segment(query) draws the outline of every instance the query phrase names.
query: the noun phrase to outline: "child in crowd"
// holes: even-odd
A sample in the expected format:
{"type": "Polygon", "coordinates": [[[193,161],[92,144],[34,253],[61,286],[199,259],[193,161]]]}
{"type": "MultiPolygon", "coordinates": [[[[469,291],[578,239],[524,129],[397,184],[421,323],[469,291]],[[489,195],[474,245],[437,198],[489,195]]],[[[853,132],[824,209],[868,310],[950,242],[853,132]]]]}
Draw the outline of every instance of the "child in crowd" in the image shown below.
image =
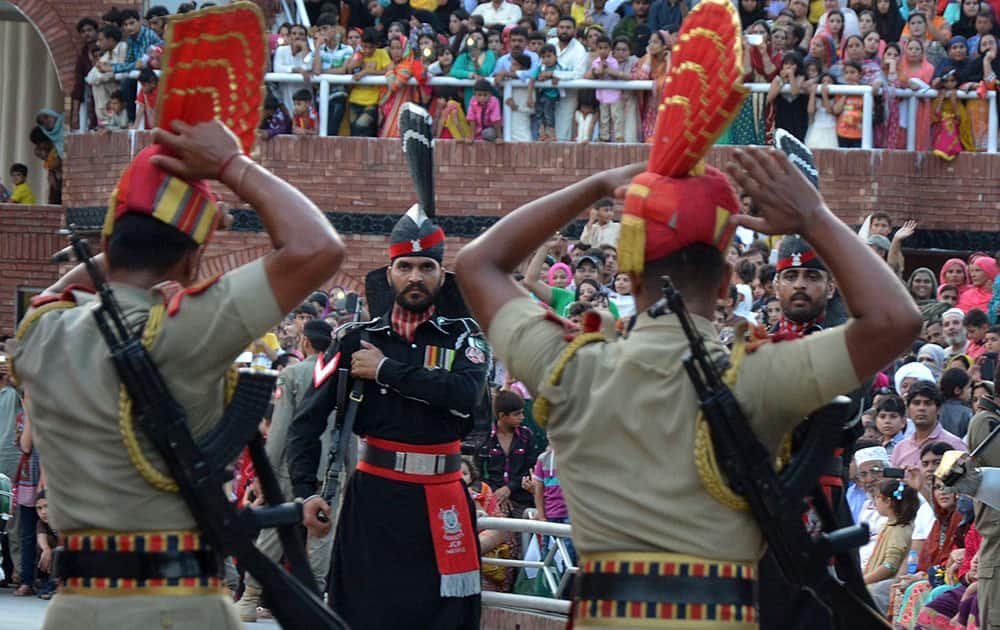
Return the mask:
{"type": "Polygon", "coordinates": [[[484,79],[478,79],[474,86],[474,95],[469,104],[467,117],[472,126],[473,132],[473,139],[494,142],[498,144],[502,143],[502,117],[499,99],[493,93],[490,83],[484,79]]]}
{"type": "Polygon", "coordinates": [[[880,443],[886,450],[887,454],[891,455],[893,448],[903,439],[906,427],[906,408],[903,399],[893,394],[881,398],[875,408],[875,421],[880,443]]]}
{"type": "Polygon", "coordinates": [[[282,103],[272,94],[268,94],[265,100],[262,119],[258,131],[258,136],[264,140],[271,140],[275,135],[288,134],[292,133],[292,122],[290,114],[282,103]]]}
{"type": "Polygon", "coordinates": [[[864,568],[864,579],[879,611],[888,609],[889,588],[906,559],[911,546],[914,520],[920,504],[917,493],[902,480],[885,479],[879,485],[874,498],[875,507],[879,515],[889,519],[878,535],[874,549],[864,568]]]}
{"type": "Polygon", "coordinates": [[[462,99],[462,94],[459,88],[451,86],[437,86],[432,89],[436,101],[437,111],[434,120],[436,137],[443,139],[452,139],[466,141],[470,141],[472,137],[472,128],[463,110],[462,99]]]}
{"type": "Polygon", "coordinates": [[[430,64],[427,71],[430,76],[448,76],[454,61],[454,55],[452,50],[449,46],[442,44],[438,44],[436,50],[436,60],[430,64]]]}
{"type": "Polygon", "coordinates": [[[104,133],[116,131],[125,131],[129,129],[129,124],[126,106],[126,101],[124,96],[120,90],[113,92],[108,103],[107,110],[108,115],[106,125],[100,130],[104,133]]]}
{"type": "MultiPolygon", "coordinates": [[[[480,470],[471,456],[463,456],[461,462],[461,473],[469,494],[476,508],[477,516],[502,517],[507,515],[500,509],[492,488],[481,477],[480,470]]],[[[478,535],[481,553],[484,557],[509,559],[513,557],[512,534],[498,530],[481,530],[478,535]]],[[[482,586],[485,590],[503,592],[508,591],[513,581],[514,571],[512,567],[483,563],[482,570],[482,586]]]]}
{"type": "MultiPolygon", "coordinates": [[[[557,469],[555,452],[551,443],[546,450],[539,456],[534,467],[532,476],[534,500],[536,508],[536,520],[565,524],[570,523],[570,518],[561,487],[557,469]]],[[[564,539],[570,556],[569,563],[576,565],[576,552],[569,537],[564,539]]],[[[553,540],[549,535],[543,538],[541,555],[544,559],[553,540]]]]}
{"type": "Polygon", "coordinates": [[[35,507],[38,518],[36,529],[36,535],[37,543],[40,554],[38,565],[40,581],[44,580],[39,590],[38,597],[44,600],[50,600],[55,593],[58,585],[56,580],[53,576],[53,568],[52,563],[54,550],[58,545],[58,535],[49,525],[48,508],[48,501],[44,488],[37,493],[35,507]]]}
{"type": "Polygon", "coordinates": [[[964,150],[975,150],[975,145],[972,136],[969,117],[964,102],[959,100],[957,94],[958,85],[957,70],[951,69],[941,79],[941,85],[934,101],[933,122],[933,154],[945,161],[951,161],[964,150]]]}
{"type": "MultiPolygon", "coordinates": [[[[105,127],[108,123],[108,104],[112,95],[120,88],[113,72],[102,72],[95,63],[84,79],[90,86],[99,127],[105,127]]],[[[123,40],[122,32],[119,27],[112,25],[106,25],[98,31],[97,40],[98,50],[101,54],[98,63],[113,65],[125,62],[127,51],[127,45],[123,40]]]]}
{"type": "Polygon", "coordinates": [[[946,303],[953,307],[957,304],[959,297],[959,291],[957,287],[951,284],[942,284],[938,290],[938,301],[946,303]]]}
{"type": "Polygon", "coordinates": [[[590,90],[581,90],[578,99],[578,108],[574,115],[574,123],[573,136],[578,144],[586,144],[590,142],[593,137],[594,127],[597,121],[594,111],[596,107],[597,103],[594,93],[590,90]]]}
{"type": "Polygon", "coordinates": [[[0,201],[5,201],[9,203],[32,205],[36,203],[34,193],[26,181],[28,174],[28,169],[26,165],[19,163],[15,163],[10,168],[9,172],[13,185],[13,190],[9,192],[0,184],[0,201]]]}
{"type": "MultiPolygon", "coordinates": [[[[637,92],[632,90],[621,90],[621,95],[618,101],[613,107],[612,120],[622,120],[621,129],[616,128],[616,139],[620,142],[633,143],[638,142],[638,99],[637,92]]],[[[619,80],[630,80],[639,60],[632,54],[631,43],[628,37],[621,36],[615,38],[612,43],[613,55],[619,66],[619,70],[615,78],[619,80]]]]}
{"type": "Polygon", "coordinates": [[[556,87],[558,80],[554,73],[563,68],[558,64],[556,48],[553,44],[545,44],[540,49],[540,62],[537,68],[533,81],[552,81],[552,87],[542,88],[537,91],[534,96],[534,114],[532,120],[533,136],[540,141],[555,140],[555,108],[560,96],[560,90],[556,87]]]}
{"type": "Polygon", "coordinates": [[[630,317],[635,314],[635,307],[634,298],[632,294],[632,285],[630,276],[622,271],[615,274],[613,282],[613,289],[617,296],[613,300],[618,308],[621,317],[626,318],[630,317]]]}
{"type": "MultiPolygon", "coordinates": [[[[824,87],[823,92],[824,107],[838,117],[836,128],[839,148],[857,148],[861,147],[862,127],[863,96],[857,95],[844,95],[836,97],[831,106],[829,102],[828,88],[824,87]]],[[[860,63],[852,61],[844,61],[843,66],[843,81],[846,86],[859,86],[862,70],[860,63]]]]}
{"type": "Polygon", "coordinates": [[[143,68],[139,73],[138,81],[140,85],[140,91],[136,98],[137,107],[135,121],[132,128],[151,130],[155,125],[156,114],[157,92],[159,78],[151,68],[143,68]]]}
{"type": "Polygon", "coordinates": [[[591,209],[589,214],[588,221],[581,234],[580,241],[594,247],[600,247],[604,245],[617,245],[620,229],[620,224],[612,221],[614,214],[614,201],[607,196],[597,201],[591,209]]]}
{"type": "MultiPolygon", "coordinates": [[[[599,139],[603,142],[613,141],[622,135],[623,120],[612,115],[621,112],[616,107],[621,97],[621,90],[615,89],[596,89],[596,96],[599,106],[600,119],[599,128],[599,139]]],[[[609,37],[602,34],[596,40],[596,54],[589,71],[585,74],[585,78],[600,80],[615,80],[620,69],[617,59],[611,55],[611,41],[609,37]]]]}
{"type": "Polygon", "coordinates": [[[293,96],[293,134],[298,135],[314,135],[317,131],[317,114],[313,102],[313,94],[311,90],[306,87],[295,92],[293,96]]]}

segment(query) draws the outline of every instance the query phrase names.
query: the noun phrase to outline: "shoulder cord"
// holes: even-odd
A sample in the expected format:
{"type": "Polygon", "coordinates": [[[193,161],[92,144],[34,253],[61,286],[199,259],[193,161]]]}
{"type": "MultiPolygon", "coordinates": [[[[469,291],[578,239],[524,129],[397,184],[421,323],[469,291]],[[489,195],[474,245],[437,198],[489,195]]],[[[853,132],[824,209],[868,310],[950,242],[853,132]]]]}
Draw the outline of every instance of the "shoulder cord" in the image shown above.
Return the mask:
{"type": "MultiPolygon", "coordinates": [[[[606,341],[605,335],[598,332],[580,334],[568,343],[557,360],[550,375],[546,381],[549,385],[557,386],[565,368],[578,350],[589,343],[606,341]]],[[[532,410],[533,416],[540,427],[544,428],[547,424],[549,411],[549,402],[544,396],[538,395],[535,400],[532,410]]]]}

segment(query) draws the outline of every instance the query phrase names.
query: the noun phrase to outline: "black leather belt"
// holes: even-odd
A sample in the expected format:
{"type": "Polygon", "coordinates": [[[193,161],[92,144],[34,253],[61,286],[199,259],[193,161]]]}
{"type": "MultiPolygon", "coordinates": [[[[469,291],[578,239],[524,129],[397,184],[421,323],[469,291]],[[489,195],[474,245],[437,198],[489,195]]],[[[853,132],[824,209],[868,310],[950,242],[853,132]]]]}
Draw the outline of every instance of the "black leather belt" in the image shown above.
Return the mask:
{"type": "Polygon", "coordinates": [[[756,581],[741,578],[674,576],[603,573],[583,573],[578,577],[577,598],[584,600],[613,600],[685,604],[754,605],[756,601],[756,581]]]}
{"type": "Polygon", "coordinates": [[[385,468],[400,473],[431,476],[455,472],[461,469],[461,454],[429,454],[388,450],[380,448],[366,442],[362,447],[360,457],[361,461],[380,468],[385,468]]]}
{"type": "Polygon", "coordinates": [[[217,576],[219,572],[219,565],[215,552],[208,550],[194,551],[140,552],[95,551],[69,551],[59,547],[54,554],[53,560],[54,574],[58,579],[75,578],[106,578],[143,580],[160,579],[195,578],[205,576],[217,576]]]}

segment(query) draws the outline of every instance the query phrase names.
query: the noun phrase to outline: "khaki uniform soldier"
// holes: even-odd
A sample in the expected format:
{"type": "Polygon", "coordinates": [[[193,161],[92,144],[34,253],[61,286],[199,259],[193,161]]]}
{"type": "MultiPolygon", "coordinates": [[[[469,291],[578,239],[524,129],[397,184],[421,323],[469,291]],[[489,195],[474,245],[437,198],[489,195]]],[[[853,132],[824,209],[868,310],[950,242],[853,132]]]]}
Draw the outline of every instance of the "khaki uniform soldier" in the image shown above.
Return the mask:
{"type": "MultiPolygon", "coordinates": [[[[301,349],[306,358],[302,361],[284,369],[278,377],[274,397],[274,405],[266,446],[268,458],[278,478],[283,495],[287,498],[291,496],[293,490],[288,470],[286,455],[288,442],[288,430],[295,412],[312,382],[317,353],[325,352],[332,340],[332,327],[324,321],[312,320],[304,323],[301,349]]],[[[333,535],[333,531],[322,537],[309,536],[307,543],[309,563],[320,592],[324,591],[329,566],[333,535]]],[[[249,573],[246,578],[246,588],[238,604],[241,621],[252,622],[257,621],[257,608],[260,603],[261,592],[260,583],[249,573]]],[[[272,528],[261,531],[256,544],[272,560],[279,561],[283,553],[277,531],[272,528]]],[[[325,471],[325,458],[329,450],[329,431],[322,435],[322,458],[319,470],[325,471]]],[[[356,457],[349,457],[346,469],[351,470],[356,457]]],[[[340,504],[334,506],[333,520],[336,520],[340,504]]]]}
{"type": "MultiPolygon", "coordinates": [[[[344,247],[326,219],[302,194],[243,156],[238,139],[219,121],[192,126],[174,123],[178,135],[156,129],[153,146],[143,150],[126,170],[111,197],[104,234],[104,253],[98,257],[130,328],[138,331],[173,396],[182,405],[196,439],[208,432],[223,414],[233,360],[339,267],[344,247]],[[208,187],[207,177],[218,178],[258,211],[276,249],[262,259],[195,285],[203,250],[222,215],[208,187]]],[[[193,629],[241,627],[234,605],[221,587],[216,556],[197,532],[194,519],[160,457],[142,435],[91,312],[97,304],[89,276],[79,265],[36,300],[17,332],[11,353],[14,371],[27,392],[37,447],[47,475],[51,525],[65,536],[64,551],[58,555],[59,590],[48,609],[44,628],[156,628],[193,629]]]]}
{"type": "MultiPolygon", "coordinates": [[[[507,369],[536,395],[535,415],[546,419],[550,440],[560,457],[560,479],[568,507],[581,568],[573,610],[576,627],[695,628],[758,628],[755,579],[764,544],[759,526],[718,472],[711,438],[682,360],[690,346],[674,314],[654,316],[646,311],[662,296],[663,276],[669,276],[682,295],[710,353],[721,360],[727,353],[711,325],[717,298],[727,294],[732,270],[723,257],[737,224],[763,233],[799,234],[815,245],[847,297],[856,318],[845,326],[792,341],[736,343],[725,376],[759,440],[774,451],[799,420],[837,395],[852,389],[903,350],[920,329],[920,317],[899,280],[826,207],[818,193],[785,156],[761,149],[738,151],[728,171],[760,210],[759,218],[739,214],[739,204],[726,176],[699,161],[725,125],[701,126],[702,117],[686,114],[687,104],[734,89],[731,82],[709,83],[699,93],[679,92],[697,83],[689,73],[683,81],[668,81],[650,163],[603,172],[515,210],[460,252],[455,267],[466,300],[507,369]],[[572,331],[523,293],[509,275],[546,239],[604,195],[626,198],[619,245],[619,269],[630,273],[638,313],[623,340],[606,339],[584,319],[583,331],[572,331]]],[[[687,17],[674,52],[675,65],[715,63],[696,54],[717,55],[715,45],[698,39],[738,41],[733,5],[725,0],[702,0],[687,17]]],[[[741,98],[719,107],[734,112],[741,98]]]]}
{"type": "MultiPolygon", "coordinates": [[[[975,503],[975,526],[983,538],[979,553],[978,587],[980,627],[986,630],[1000,630],[1000,509],[991,507],[978,499],[975,503]]],[[[968,436],[968,445],[970,450],[975,449],[1000,422],[1000,416],[992,411],[983,410],[977,413],[970,422],[968,436]]],[[[976,464],[980,466],[995,467],[1000,466],[1000,442],[994,441],[976,456],[976,464]]]]}

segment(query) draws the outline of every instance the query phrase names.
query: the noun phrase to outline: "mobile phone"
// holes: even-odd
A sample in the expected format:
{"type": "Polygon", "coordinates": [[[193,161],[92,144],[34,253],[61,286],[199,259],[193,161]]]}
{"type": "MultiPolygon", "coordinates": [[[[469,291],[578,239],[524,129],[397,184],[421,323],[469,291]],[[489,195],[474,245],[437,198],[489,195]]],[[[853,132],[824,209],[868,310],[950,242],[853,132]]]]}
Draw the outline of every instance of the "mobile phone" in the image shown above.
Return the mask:
{"type": "Polygon", "coordinates": [[[746,35],[746,39],[747,43],[751,46],[757,46],[761,45],[764,41],[764,36],[758,33],[746,35]]]}
{"type": "Polygon", "coordinates": [[[984,358],[980,365],[980,374],[982,380],[994,380],[997,360],[997,353],[991,352],[984,353],[984,358]]]}
{"type": "Polygon", "coordinates": [[[891,467],[887,467],[883,469],[883,477],[888,478],[892,478],[903,479],[905,473],[904,469],[900,468],[891,467]]]}

